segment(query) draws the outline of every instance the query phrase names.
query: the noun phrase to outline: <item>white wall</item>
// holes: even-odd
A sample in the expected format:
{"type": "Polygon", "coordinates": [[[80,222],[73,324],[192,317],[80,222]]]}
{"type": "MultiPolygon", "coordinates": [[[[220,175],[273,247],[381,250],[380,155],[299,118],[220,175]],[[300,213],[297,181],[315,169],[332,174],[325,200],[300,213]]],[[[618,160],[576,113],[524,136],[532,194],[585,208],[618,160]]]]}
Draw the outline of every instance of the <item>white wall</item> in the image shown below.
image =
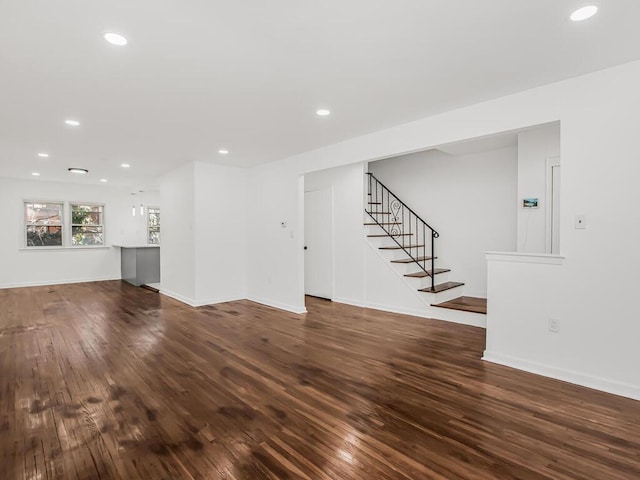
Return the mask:
{"type": "Polygon", "coordinates": [[[147,230],[147,208],[150,206],[161,207],[160,194],[159,190],[147,191],[142,192],[136,191],[135,195],[131,195],[131,191],[127,191],[127,199],[128,213],[125,217],[121,226],[122,234],[121,242],[127,245],[145,245],[148,243],[147,230]],[[140,204],[144,205],[144,213],[140,216],[140,204]],[[136,214],[134,217],[131,210],[134,205],[136,209],[136,214]]]}
{"type": "MultiPolygon", "coordinates": [[[[198,162],[192,162],[166,174],[161,181],[161,292],[194,306],[246,298],[247,265],[246,261],[247,237],[246,170],[198,162]]],[[[261,241],[259,236],[252,239],[253,243],[261,241]]],[[[261,208],[254,215],[261,216],[261,208]]]]}
{"type": "Polygon", "coordinates": [[[110,246],[121,242],[129,234],[126,227],[131,211],[128,202],[129,192],[125,189],[112,188],[107,186],[89,186],[41,181],[27,181],[0,177],[0,223],[2,227],[0,238],[0,288],[33,285],[55,284],[112,279],[120,279],[120,249],[110,246]],[[79,248],[64,248],[49,250],[25,249],[23,244],[24,240],[24,211],[23,204],[25,200],[101,203],[105,205],[105,247],[79,248]]]}
{"type": "MultiPolygon", "coordinates": [[[[196,162],[195,167],[195,290],[196,304],[209,304],[246,298],[246,287],[247,265],[246,261],[247,239],[247,213],[246,170],[235,168],[196,162]]],[[[261,241],[259,237],[251,239],[253,243],[261,241]]],[[[259,215],[262,213],[259,208],[254,214],[259,215]]]]}
{"type": "Polygon", "coordinates": [[[525,253],[545,253],[546,248],[547,222],[547,170],[547,157],[560,157],[560,127],[559,123],[555,123],[518,133],[518,201],[520,205],[523,198],[539,198],[539,209],[530,209],[518,208],[518,242],[517,251],[525,253]]]}
{"type": "Polygon", "coordinates": [[[436,268],[451,268],[450,280],[465,282],[464,295],[486,298],[487,285],[485,251],[514,251],[516,247],[517,175],[517,151],[514,146],[495,150],[456,156],[432,150],[370,163],[369,170],[384,184],[437,231],[441,235],[435,242],[437,259],[436,268]]]}
{"type": "Polygon", "coordinates": [[[303,249],[304,181],[296,168],[290,168],[286,165],[276,164],[251,169],[248,174],[248,217],[247,282],[248,298],[254,301],[299,313],[305,312],[304,299],[304,253],[303,249]],[[281,222],[286,222],[286,228],[281,228],[281,222]]]}
{"type": "MultiPolygon", "coordinates": [[[[301,243],[295,240],[303,228],[300,216],[302,192],[298,185],[299,175],[332,167],[395,156],[471,138],[561,121],[562,170],[562,250],[568,259],[561,268],[563,282],[553,291],[523,297],[515,310],[488,314],[489,330],[503,321],[548,324],[546,314],[525,319],[520,313],[528,310],[537,311],[539,303],[550,304],[557,298],[564,330],[552,338],[530,339],[524,329],[513,328],[505,339],[510,351],[523,352],[521,360],[527,360],[534,352],[542,358],[550,358],[554,368],[569,371],[574,365],[581,374],[611,379],[633,386],[640,392],[640,350],[636,347],[640,332],[640,305],[624,301],[635,297],[639,284],[633,265],[640,265],[640,250],[636,247],[640,233],[640,220],[632,197],[640,177],[639,147],[635,130],[640,122],[640,61],[628,64],[423,119],[252,169],[248,205],[260,205],[266,214],[252,228],[263,235],[262,242],[250,249],[249,278],[249,295],[271,303],[303,310],[303,261],[301,243]],[[587,230],[573,230],[573,219],[576,214],[586,214],[587,230]],[[279,218],[288,218],[290,231],[284,239],[279,225],[279,218]]],[[[501,340],[492,344],[493,354],[508,348],[501,340]]],[[[516,283],[522,272],[516,270],[510,281],[516,283]]],[[[538,280],[550,280],[551,274],[538,280]]]]}
{"type": "Polygon", "coordinates": [[[195,166],[192,162],[165,175],[161,179],[160,193],[162,205],[161,216],[161,291],[188,303],[194,302],[196,297],[195,282],[195,166]]]}

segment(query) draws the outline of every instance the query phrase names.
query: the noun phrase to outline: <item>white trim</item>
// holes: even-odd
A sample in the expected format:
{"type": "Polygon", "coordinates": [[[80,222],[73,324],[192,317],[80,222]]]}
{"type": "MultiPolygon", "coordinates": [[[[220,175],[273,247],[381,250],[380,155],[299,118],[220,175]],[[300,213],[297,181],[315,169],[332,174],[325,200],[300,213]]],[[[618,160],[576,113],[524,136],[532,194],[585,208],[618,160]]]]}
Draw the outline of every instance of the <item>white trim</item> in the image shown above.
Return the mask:
{"type": "Polygon", "coordinates": [[[598,390],[620,396],[630,398],[636,400],[640,400],[640,386],[636,386],[574,371],[563,369],[494,352],[485,351],[482,359],[489,362],[498,364],[535,374],[598,390]]]}
{"type": "Polygon", "coordinates": [[[14,284],[0,284],[0,289],[19,288],[30,287],[47,286],[68,284],[83,283],[97,282],[106,281],[121,280],[120,275],[116,276],[94,277],[82,279],[56,280],[49,281],[31,282],[22,282],[14,284]]]}
{"type": "Polygon", "coordinates": [[[184,296],[163,288],[159,289],[159,293],[172,298],[180,302],[192,307],[195,307],[195,300],[192,299],[184,296]]]}
{"type": "Polygon", "coordinates": [[[82,246],[66,247],[54,246],[32,247],[24,247],[17,249],[21,252],[27,252],[50,251],[63,251],[86,250],[104,250],[109,249],[113,246],[107,245],[97,245],[93,246],[82,246]]]}
{"type": "Polygon", "coordinates": [[[522,263],[535,263],[540,264],[563,265],[566,256],[561,255],[556,255],[537,253],[505,252],[484,252],[486,256],[487,261],[500,261],[522,263]]]}
{"type": "Polygon", "coordinates": [[[162,294],[172,298],[191,307],[196,308],[204,306],[231,302],[235,301],[246,300],[246,296],[241,296],[223,297],[199,300],[193,299],[177,293],[168,290],[161,287],[158,292],[162,294]]]}
{"type": "Polygon", "coordinates": [[[553,254],[552,250],[553,238],[553,185],[552,181],[553,181],[552,171],[554,167],[560,167],[560,156],[546,157],[546,197],[545,214],[546,212],[545,225],[546,229],[545,236],[545,251],[549,254],[553,254]]]}
{"type": "Polygon", "coordinates": [[[308,312],[304,306],[302,308],[290,305],[255,297],[248,297],[247,300],[264,305],[286,311],[296,314],[304,314],[308,312]]]}

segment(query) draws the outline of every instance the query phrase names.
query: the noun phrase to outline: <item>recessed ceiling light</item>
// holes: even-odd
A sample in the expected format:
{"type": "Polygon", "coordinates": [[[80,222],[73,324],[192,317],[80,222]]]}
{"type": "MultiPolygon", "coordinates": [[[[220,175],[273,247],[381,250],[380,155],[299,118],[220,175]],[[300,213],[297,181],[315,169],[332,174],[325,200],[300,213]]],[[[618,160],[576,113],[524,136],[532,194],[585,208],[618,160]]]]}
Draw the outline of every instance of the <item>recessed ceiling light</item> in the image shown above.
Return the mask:
{"type": "Polygon", "coordinates": [[[36,172],[32,172],[32,176],[40,176],[40,173],[36,172]]]}
{"type": "Polygon", "coordinates": [[[108,32],[104,34],[104,36],[105,40],[111,44],[117,46],[124,46],[128,44],[128,41],[126,37],[120,34],[113,32],[108,32]]]}
{"type": "Polygon", "coordinates": [[[573,12],[570,17],[571,20],[577,22],[583,21],[595,15],[598,11],[598,7],[594,5],[589,5],[580,8],[573,12]]]}
{"type": "Polygon", "coordinates": [[[75,174],[87,174],[88,172],[88,170],[87,169],[79,168],[71,167],[73,168],[68,168],[68,171],[75,174]]]}
{"type": "Polygon", "coordinates": [[[221,149],[217,152],[220,154],[225,155],[229,153],[229,150],[225,149],[221,149]]]}
{"type": "Polygon", "coordinates": [[[49,154],[47,153],[38,153],[38,157],[43,158],[49,158],[49,154]]]}
{"type": "Polygon", "coordinates": [[[80,124],[80,122],[76,120],[66,120],[65,123],[66,124],[70,126],[79,126],[80,124]]]}
{"type": "Polygon", "coordinates": [[[319,116],[328,116],[331,114],[330,110],[326,109],[320,109],[316,111],[316,114],[319,116]]]}
{"type": "Polygon", "coordinates": [[[123,168],[130,168],[130,165],[126,163],[122,163],[121,166],[123,168]]]}
{"type": "Polygon", "coordinates": [[[109,181],[105,178],[101,178],[103,179],[100,179],[100,182],[105,183],[109,181]]]}

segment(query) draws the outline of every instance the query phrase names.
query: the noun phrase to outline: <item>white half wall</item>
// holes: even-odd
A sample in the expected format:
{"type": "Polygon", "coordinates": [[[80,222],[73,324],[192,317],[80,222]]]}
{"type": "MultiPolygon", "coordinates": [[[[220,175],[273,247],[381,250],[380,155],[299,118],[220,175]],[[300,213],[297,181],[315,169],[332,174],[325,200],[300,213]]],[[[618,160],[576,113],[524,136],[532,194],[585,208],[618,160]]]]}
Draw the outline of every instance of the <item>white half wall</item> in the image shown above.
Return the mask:
{"type": "MultiPolygon", "coordinates": [[[[301,205],[303,190],[299,184],[300,175],[347,164],[376,160],[424,150],[457,141],[561,121],[562,193],[562,251],[567,260],[561,268],[563,281],[555,291],[523,298],[518,312],[535,309],[535,303],[558,301],[562,322],[568,328],[555,340],[544,338],[534,341],[515,331],[511,340],[514,344],[529,343],[519,356],[525,366],[533,348],[542,357],[552,340],[562,344],[563,355],[550,358],[555,369],[569,369],[576,364],[579,373],[594,375],[636,387],[640,386],[640,350],[637,345],[640,334],[640,305],[626,300],[635,298],[639,284],[633,265],[640,265],[640,250],[636,247],[640,232],[640,220],[633,197],[640,177],[639,147],[636,132],[640,119],[640,61],[624,65],[433,116],[251,169],[249,192],[249,206],[259,205],[265,213],[251,227],[253,233],[262,235],[263,241],[249,248],[249,295],[273,304],[303,306],[303,273],[301,205]],[[586,230],[574,230],[573,225],[576,214],[586,215],[586,230]],[[280,229],[279,222],[289,220],[287,229],[280,229]]],[[[515,283],[525,272],[517,269],[510,280],[515,283]]],[[[548,318],[536,316],[532,321],[547,324],[548,318]]],[[[489,310],[489,322],[497,314],[489,310]]]]}
{"type": "Polygon", "coordinates": [[[68,283],[116,279],[120,279],[120,249],[110,246],[122,242],[128,235],[127,226],[131,213],[128,190],[103,186],[91,186],[50,182],[38,180],[31,181],[8,178],[0,178],[0,223],[3,229],[0,238],[0,288],[68,283]],[[99,203],[105,205],[105,246],[85,248],[73,247],[50,249],[24,249],[24,208],[22,203],[26,200],[99,203]]]}
{"type": "Polygon", "coordinates": [[[485,251],[512,251],[516,249],[517,175],[517,149],[513,147],[499,149],[457,156],[447,154],[436,150],[432,150],[370,163],[369,170],[384,184],[437,231],[441,235],[435,242],[437,259],[435,267],[451,269],[450,280],[465,282],[464,295],[486,298],[487,286],[485,251]]]}

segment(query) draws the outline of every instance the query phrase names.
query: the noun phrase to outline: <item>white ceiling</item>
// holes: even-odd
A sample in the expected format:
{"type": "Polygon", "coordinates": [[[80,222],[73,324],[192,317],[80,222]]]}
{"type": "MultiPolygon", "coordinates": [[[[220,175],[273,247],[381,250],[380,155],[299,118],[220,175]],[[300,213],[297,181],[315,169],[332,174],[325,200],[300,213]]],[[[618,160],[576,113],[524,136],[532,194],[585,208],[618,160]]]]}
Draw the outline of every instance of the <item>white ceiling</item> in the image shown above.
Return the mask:
{"type": "Polygon", "coordinates": [[[135,184],[193,159],[240,166],[252,166],[436,113],[640,58],[639,0],[599,1],[600,14],[584,23],[569,23],[568,16],[584,0],[240,0],[109,0],[0,0],[0,176],[27,177],[35,170],[42,172],[41,180],[70,180],[67,166],[90,168],[90,175],[74,181],[95,182],[107,176],[112,184],[135,184]],[[123,49],[106,44],[101,35],[110,29],[127,35],[131,43],[123,49]],[[316,108],[327,107],[334,113],[326,119],[315,116],[316,108]],[[63,124],[65,118],[79,119],[83,125],[74,129],[63,124]],[[44,150],[52,156],[45,161],[35,155],[44,150]],[[129,172],[118,167],[122,161],[133,165],[129,172]],[[225,147],[232,152],[224,158],[216,152],[225,147]]]}

